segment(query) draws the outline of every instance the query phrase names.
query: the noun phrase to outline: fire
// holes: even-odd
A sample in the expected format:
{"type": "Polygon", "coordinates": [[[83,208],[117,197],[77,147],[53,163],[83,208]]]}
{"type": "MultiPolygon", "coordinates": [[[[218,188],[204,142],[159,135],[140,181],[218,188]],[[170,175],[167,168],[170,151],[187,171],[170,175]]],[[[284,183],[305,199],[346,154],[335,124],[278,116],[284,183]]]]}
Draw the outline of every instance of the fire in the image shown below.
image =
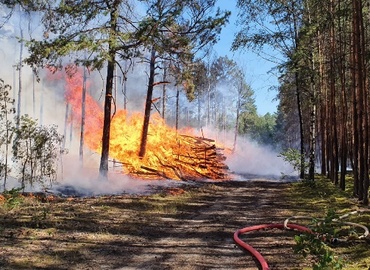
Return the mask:
{"type": "MultiPolygon", "coordinates": [[[[123,164],[124,173],[141,176],[148,175],[160,176],[164,178],[175,179],[216,178],[221,179],[226,176],[217,169],[225,170],[225,166],[222,163],[223,159],[217,156],[215,145],[210,140],[205,141],[201,138],[196,138],[190,129],[178,131],[166,125],[163,119],[156,113],[151,115],[145,157],[140,159],[138,155],[140,145],[143,120],[143,115],[139,113],[130,114],[124,110],[118,110],[113,117],[111,123],[110,146],[109,156],[115,161],[123,164]],[[216,170],[210,169],[210,159],[217,163],[216,170]]],[[[91,96],[87,94],[85,106],[86,114],[84,139],[86,147],[98,153],[101,153],[101,144],[103,125],[103,111],[101,107],[91,96]]],[[[77,72],[73,77],[66,76],[65,97],[67,102],[71,105],[73,116],[73,120],[79,127],[81,120],[82,107],[81,103],[83,79],[81,72],[77,72]]]]}

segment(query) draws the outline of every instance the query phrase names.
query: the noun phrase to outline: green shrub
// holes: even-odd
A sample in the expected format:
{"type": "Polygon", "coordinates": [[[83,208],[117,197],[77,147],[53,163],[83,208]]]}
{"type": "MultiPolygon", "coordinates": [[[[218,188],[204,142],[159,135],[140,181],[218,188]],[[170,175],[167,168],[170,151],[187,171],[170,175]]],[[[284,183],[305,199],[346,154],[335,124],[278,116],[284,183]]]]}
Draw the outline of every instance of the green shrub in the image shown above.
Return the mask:
{"type": "Polygon", "coordinates": [[[313,219],[310,227],[313,233],[305,233],[295,236],[296,245],[294,248],[294,252],[302,255],[306,258],[308,255],[312,255],[314,258],[313,266],[312,270],[329,270],[333,269],[338,270],[343,269],[344,265],[341,259],[336,257],[333,250],[329,245],[329,244],[334,242],[338,236],[336,227],[338,226],[337,220],[338,216],[336,214],[334,210],[329,210],[325,218],[322,220],[313,219]]]}
{"type": "Polygon", "coordinates": [[[21,188],[12,188],[14,189],[4,191],[3,194],[5,201],[5,207],[8,209],[12,209],[16,207],[22,203],[23,201],[23,196],[20,194],[21,188]]]}

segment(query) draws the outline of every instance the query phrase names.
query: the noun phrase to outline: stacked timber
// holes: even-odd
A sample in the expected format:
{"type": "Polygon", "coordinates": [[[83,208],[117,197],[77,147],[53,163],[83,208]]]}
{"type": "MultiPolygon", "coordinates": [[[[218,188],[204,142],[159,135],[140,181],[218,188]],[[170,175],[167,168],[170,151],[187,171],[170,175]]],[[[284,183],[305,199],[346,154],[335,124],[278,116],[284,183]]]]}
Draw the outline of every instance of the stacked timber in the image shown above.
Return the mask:
{"type": "Polygon", "coordinates": [[[186,135],[179,135],[177,147],[172,149],[167,156],[161,155],[154,153],[154,157],[150,157],[151,163],[149,163],[144,159],[140,167],[130,167],[130,164],[125,164],[129,174],[141,178],[151,179],[156,179],[160,178],[165,179],[188,180],[195,180],[210,179],[225,180],[229,179],[228,172],[228,167],[225,163],[226,158],[223,153],[224,149],[216,146],[215,141],[211,139],[186,135]]]}

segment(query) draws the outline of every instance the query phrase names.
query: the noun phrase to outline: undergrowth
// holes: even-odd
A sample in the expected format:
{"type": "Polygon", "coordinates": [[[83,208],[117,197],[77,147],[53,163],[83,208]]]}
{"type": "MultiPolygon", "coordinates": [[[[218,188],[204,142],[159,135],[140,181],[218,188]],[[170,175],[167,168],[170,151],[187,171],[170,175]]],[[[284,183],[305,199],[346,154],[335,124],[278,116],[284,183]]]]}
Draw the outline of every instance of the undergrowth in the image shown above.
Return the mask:
{"type": "Polygon", "coordinates": [[[294,202],[297,206],[297,215],[306,215],[310,212],[311,219],[309,224],[304,224],[311,229],[312,233],[299,234],[295,236],[296,245],[294,249],[296,253],[300,254],[306,259],[312,260],[312,269],[316,270],[323,269],[369,269],[370,265],[370,251],[369,238],[365,239],[359,239],[359,236],[364,232],[359,229],[344,223],[348,221],[370,227],[370,213],[369,209],[362,206],[355,200],[351,196],[351,185],[344,191],[341,190],[327,179],[319,177],[312,181],[303,181],[293,184],[288,195],[289,201],[294,202]],[[340,220],[339,217],[348,213],[354,213],[340,220]]]}

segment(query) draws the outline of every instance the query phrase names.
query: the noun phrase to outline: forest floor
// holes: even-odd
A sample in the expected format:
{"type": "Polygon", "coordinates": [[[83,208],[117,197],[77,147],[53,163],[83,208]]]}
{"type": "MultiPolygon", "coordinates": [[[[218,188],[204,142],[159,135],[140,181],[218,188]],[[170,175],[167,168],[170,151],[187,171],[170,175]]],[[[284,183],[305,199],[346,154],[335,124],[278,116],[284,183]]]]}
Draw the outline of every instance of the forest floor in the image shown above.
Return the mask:
{"type": "MultiPolygon", "coordinates": [[[[77,198],[44,198],[26,197],[21,204],[11,209],[3,206],[0,212],[0,269],[52,269],[56,270],[91,269],[244,269],[258,269],[259,265],[250,254],[239,249],[233,240],[233,233],[242,227],[268,223],[281,223],[288,217],[295,215],[319,215],[325,212],[323,202],[314,202],[300,201],[291,183],[263,180],[237,181],[200,183],[174,188],[165,188],[150,195],[123,195],[77,198]]],[[[249,233],[242,239],[262,253],[272,269],[309,269],[312,262],[293,252],[295,232],[273,229],[249,233]]],[[[357,258],[363,263],[361,269],[368,269],[370,261],[365,261],[369,254],[363,253],[364,258],[357,258]]],[[[369,245],[365,243],[364,250],[369,249],[369,245]]],[[[351,253],[346,257],[351,261],[351,253]]],[[[347,208],[354,206],[345,204],[347,208]]]]}

